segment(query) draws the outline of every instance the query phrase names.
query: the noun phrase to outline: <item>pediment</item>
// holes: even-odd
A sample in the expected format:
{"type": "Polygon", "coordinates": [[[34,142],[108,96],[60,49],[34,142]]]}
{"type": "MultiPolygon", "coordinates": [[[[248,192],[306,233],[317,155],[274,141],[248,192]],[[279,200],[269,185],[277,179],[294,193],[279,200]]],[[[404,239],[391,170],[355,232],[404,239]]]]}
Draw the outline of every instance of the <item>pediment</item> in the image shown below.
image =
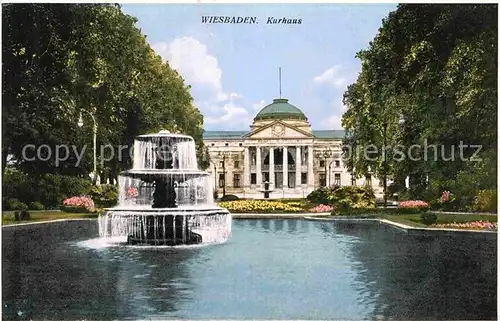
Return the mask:
{"type": "Polygon", "coordinates": [[[256,129],[246,135],[245,138],[256,139],[284,139],[289,138],[293,139],[308,138],[312,138],[313,135],[304,131],[300,129],[278,120],[267,125],[256,129]]]}

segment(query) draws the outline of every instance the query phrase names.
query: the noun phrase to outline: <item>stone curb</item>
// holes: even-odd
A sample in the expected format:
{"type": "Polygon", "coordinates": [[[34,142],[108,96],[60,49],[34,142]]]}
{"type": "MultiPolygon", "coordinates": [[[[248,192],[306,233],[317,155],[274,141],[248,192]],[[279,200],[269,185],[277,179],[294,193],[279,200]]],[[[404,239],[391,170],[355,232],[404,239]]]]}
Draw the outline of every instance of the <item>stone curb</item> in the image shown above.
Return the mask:
{"type": "Polygon", "coordinates": [[[29,222],[23,223],[5,224],[7,225],[2,224],[2,228],[7,228],[21,226],[44,224],[57,222],[74,221],[82,221],[93,220],[97,220],[97,218],[67,218],[63,219],[57,219],[41,221],[29,222]]]}
{"type": "Polygon", "coordinates": [[[498,216],[498,214],[496,213],[477,212],[455,212],[437,211],[430,211],[430,212],[435,214],[452,215],[485,215],[498,216]]]}
{"type": "Polygon", "coordinates": [[[325,213],[310,213],[304,212],[302,213],[231,213],[232,218],[237,219],[292,219],[310,217],[325,216],[325,213]]]}

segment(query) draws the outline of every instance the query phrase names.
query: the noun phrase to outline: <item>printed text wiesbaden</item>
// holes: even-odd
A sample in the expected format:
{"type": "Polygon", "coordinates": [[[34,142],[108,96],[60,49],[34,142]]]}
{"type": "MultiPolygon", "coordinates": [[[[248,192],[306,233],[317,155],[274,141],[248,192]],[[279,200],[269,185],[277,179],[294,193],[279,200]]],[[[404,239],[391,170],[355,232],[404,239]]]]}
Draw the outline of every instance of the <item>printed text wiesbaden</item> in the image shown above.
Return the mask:
{"type": "MultiPolygon", "coordinates": [[[[202,23],[211,23],[216,24],[214,23],[233,24],[257,24],[258,22],[257,17],[225,16],[202,16],[202,23]]],[[[302,19],[291,18],[283,17],[279,18],[273,17],[268,17],[266,21],[267,24],[302,24],[302,19]]]]}

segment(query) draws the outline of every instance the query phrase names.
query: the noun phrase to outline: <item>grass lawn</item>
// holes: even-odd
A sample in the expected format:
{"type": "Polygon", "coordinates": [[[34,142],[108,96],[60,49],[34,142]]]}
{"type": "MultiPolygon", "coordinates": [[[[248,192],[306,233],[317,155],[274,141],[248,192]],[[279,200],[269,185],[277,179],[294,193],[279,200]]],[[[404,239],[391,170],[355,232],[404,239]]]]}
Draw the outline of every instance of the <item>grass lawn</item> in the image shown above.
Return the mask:
{"type": "Polygon", "coordinates": [[[99,214],[98,212],[90,213],[78,213],[56,212],[34,211],[30,212],[31,219],[23,221],[14,221],[14,212],[7,212],[9,213],[3,212],[2,215],[2,225],[8,225],[15,224],[32,222],[47,221],[59,219],[80,218],[97,218],[99,214]]]}

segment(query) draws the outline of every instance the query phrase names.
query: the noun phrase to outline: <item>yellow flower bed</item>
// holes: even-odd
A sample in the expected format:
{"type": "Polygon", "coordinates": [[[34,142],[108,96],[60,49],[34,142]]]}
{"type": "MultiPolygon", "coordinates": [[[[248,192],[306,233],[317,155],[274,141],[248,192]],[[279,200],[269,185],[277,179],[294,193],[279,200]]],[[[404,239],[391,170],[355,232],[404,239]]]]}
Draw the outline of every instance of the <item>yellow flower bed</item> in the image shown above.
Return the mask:
{"type": "Polygon", "coordinates": [[[218,205],[229,210],[230,212],[241,213],[250,213],[254,212],[265,213],[269,213],[276,212],[281,213],[304,212],[304,209],[300,206],[301,204],[297,203],[292,205],[289,203],[283,203],[279,201],[261,200],[240,200],[238,201],[225,201],[218,203],[218,205]]]}

